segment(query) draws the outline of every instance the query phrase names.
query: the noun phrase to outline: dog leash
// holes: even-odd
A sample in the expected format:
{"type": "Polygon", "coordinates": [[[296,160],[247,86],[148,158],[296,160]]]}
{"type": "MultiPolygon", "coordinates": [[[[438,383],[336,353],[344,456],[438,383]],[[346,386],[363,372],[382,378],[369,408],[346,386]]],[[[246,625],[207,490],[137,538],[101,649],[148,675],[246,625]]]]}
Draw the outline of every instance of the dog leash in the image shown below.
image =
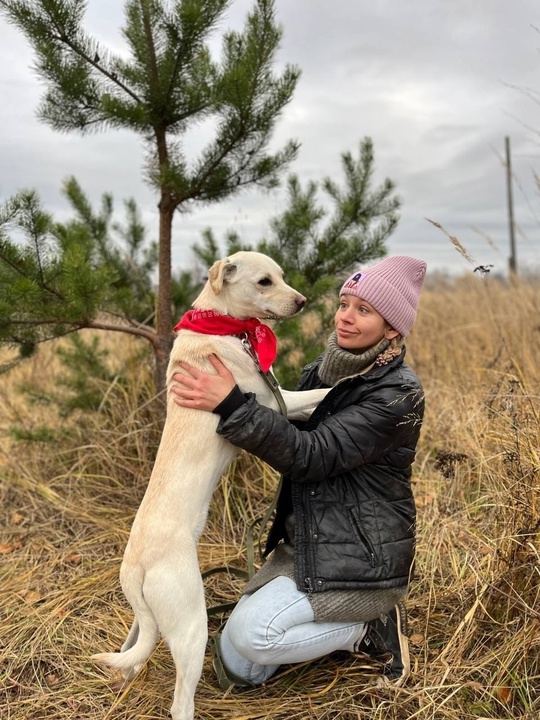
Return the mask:
{"type": "MultiPolygon", "coordinates": [[[[258,550],[259,558],[263,560],[262,541],[263,532],[275,509],[280,492],[282,480],[280,476],[279,485],[267,510],[263,516],[254,520],[247,529],[246,541],[247,571],[231,566],[223,566],[210,569],[202,574],[203,579],[221,572],[225,572],[249,580],[253,577],[255,570],[255,546],[258,550]],[[254,529],[260,523],[258,532],[254,529]]],[[[243,348],[253,361],[258,371],[265,383],[271,391],[278,404],[280,413],[287,418],[287,410],[285,402],[281,393],[278,381],[270,370],[266,374],[262,369],[257,355],[246,333],[239,336],[243,348]]],[[[207,616],[218,615],[233,609],[237,602],[213,606],[207,609],[207,616]]]]}
{"type": "MultiPolygon", "coordinates": [[[[262,538],[264,529],[269,521],[276,507],[282,484],[282,476],[280,476],[279,483],[271,503],[263,516],[255,519],[248,527],[246,535],[246,551],[247,571],[233,566],[226,565],[209,569],[201,574],[203,580],[215,574],[222,573],[226,573],[249,581],[255,573],[255,548],[257,547],[260,561],[263,561],[262,538]],[[256,526],[260,523],[258,532],[255,531],[256,526]]],[[[207,616],[210,617],[230,611],[236,606],[237,602],[232,602],[213,606],[207,608],[207,616]]]]}
{"type": "MultiPolygon", "coordinates": [[[[210,569],[200,574],[203,580],[215,574],[221,573],[221,572],[241,578],[245,580],[250,580],[249,572],[233,566],[223,566],[210,569]]],[[[207,608],[207,616],[210,617],[232,610],[236,605],[237,601],[234,602],[221,604],[207,608]]]]}
{"type": "MultiPolygon", "coordinates": [[[[262,537],[264,530],[272,515],[276,507],[281,488],[282,478],[280,477],[279,485],[271,503],[264,515],[260,518],[256,518],[250,525],[247,530],[246,549],[249,579],[252,577],[255,571],[255,546],[257,546],[259,558],[263,560],[262,541],[262,537]],[[259,529],[257,533],[255,531],[256,526],[260,523],[259,529]]],[[[283,417],[287,418],[287,408],[280,389],[279,383],[270,369],[266,374],[261,367],[256,353],[246,333],[240,337],[244,349],[252,359],[260,375],[274,396],[283,417]]]]}
{"type": "Polygon", "coordinates": [[[239,336],[244,350],[252,359],[259,373],[264,381],[271,391],[278,404],[280,412],[284,417],[287,417],[287,410],[285,402],[281,393],[279,383],[270,369],[266,374],[262,369],[258,357],[246,332],[245,333],[239,336]]]}

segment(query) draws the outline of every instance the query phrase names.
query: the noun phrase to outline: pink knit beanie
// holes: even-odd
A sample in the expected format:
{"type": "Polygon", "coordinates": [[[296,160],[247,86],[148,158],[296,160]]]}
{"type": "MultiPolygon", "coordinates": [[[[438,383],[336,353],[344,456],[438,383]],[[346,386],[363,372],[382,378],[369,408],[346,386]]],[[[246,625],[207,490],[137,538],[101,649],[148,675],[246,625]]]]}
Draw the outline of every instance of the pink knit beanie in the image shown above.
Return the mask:
{"type": "Polygon", "coordinates": [[[356,272],[347,279],[340,291],[340,295],[347,294],[353,295],[366,301],[374,307],[392,327],[404,337],[409,333],[416,319],[419,298],[426,270],[426,263],[407,256],[391,256],[364,270],[356,272]]]}

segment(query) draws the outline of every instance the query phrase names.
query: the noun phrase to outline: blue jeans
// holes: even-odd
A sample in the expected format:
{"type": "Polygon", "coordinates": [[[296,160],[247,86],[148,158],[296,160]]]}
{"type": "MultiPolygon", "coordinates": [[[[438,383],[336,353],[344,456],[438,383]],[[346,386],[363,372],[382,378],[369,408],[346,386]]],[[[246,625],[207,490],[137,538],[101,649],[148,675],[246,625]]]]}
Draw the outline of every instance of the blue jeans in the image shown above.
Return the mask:
{"type": "Polygon", "coordinates": [[[234,609],[222,632],[221,639],[221,655],[226,668],[238,676],[256,685],[264,682],[274,674],[280,665],[313,660],[338,650],[353,651],[355,646],[362,638],[365,632],[365,623],[328,622],[320,623],[315,622],[312,607],[306,595],[297,589],[296,584],[291,579],[279,576],[251,595],[244,595],[234,609]]]}

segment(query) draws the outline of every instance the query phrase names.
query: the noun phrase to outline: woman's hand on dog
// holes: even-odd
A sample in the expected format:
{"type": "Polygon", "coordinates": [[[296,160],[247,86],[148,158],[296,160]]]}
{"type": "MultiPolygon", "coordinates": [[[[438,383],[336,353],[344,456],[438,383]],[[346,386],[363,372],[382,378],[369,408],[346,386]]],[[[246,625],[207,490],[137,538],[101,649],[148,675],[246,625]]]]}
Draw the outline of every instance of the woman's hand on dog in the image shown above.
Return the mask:
{"type": "Polygon", "coordinates": [[[170,387],[175,396],[173,401],[180,406],[199,410],[212,411],[227,397],[234,388],[236,384],[234,377],[225,365],[220,361],[216,355],[210,355],[209,359],[218,374],[209,374],[201,371],[185,363],[180,363],[179,366],[184,372],[174,374],[172,379],[176,382],[170,387]]]}

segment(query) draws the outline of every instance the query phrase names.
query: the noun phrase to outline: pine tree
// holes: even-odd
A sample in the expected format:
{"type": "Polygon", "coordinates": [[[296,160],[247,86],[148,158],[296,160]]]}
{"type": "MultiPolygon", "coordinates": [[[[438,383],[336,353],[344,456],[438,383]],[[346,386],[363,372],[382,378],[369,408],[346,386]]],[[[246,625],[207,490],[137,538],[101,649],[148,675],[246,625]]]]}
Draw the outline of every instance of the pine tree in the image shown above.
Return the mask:
{"type": "MultiPolygon", "coordinates": [[[[280,76],[273,73],[272,66],[282,33],[274,21],[274,0],[256,0],[242,32],[224,32],[221,60],[213,60],[207,41],[229,6],[231,0],[126,0],[123,33],[130,54],[118,55],[98,43],[83,28],[85,0],[0,0],[0,11],[25,34],[36,54],[36,69],[47,88],[39,109],[39,117],[57,131],[86,133],[108,128],[130,129],[142,137],[147,151],[146,178],[157,191],[159,212],[158,257],[159,284],[154,332],[144,329],[153,345],[156,361],[156,387],[158,391],[165,387],[165,372],[173,336],[171,246],[173,219],[176,211],[190,209],[194,203],[218,202],[252,185],[274,188],[283,169],[295,156],[299,145],[291,141],[272,155],[266,150],[279,113],[291,99],[300,71],[288,65],[280,76]],[[181,139],[189,128],[205,119],[212,119],[216,134],[195,160],[188,161],[181,139]]],[[[76,316],[96,323],[94,311],[99,306],[114,273],[103,265],[96,274],[85,272],[83,260],[90,251],[82,236],[80,247],[73,242],[56,271],[66,274],[66,287],[76,276],[83,289],[72,297],[64,318],[52,318],[53,333],[62,334],[64,328],[72,326],[76,316]]],[[[18,208],[4,208],[22,220],[38,223],[43,230],[50,221],[31,193],[17,198],[18,208]]],[[[37,300],[38,285],[26,275],[3,275],[14,282],[14,298],[28,292],[37,300]]],[[[24,260],[38,276],[41,270],[38,257],[25,256],[24,260]]],[[[24,354],[33,346],[30,338],[19,343],[24,354]]],[[[15,251],[14,264],[22,260],[15,251]]],[[[48,298],[55,304],[53,289],[48,298]]],[[[21,337],[29,336],[28,326],[21,337]]]]}
{"type": "MultiPolygon", "coordinates": [[[[114,209],[112,196],[104,193],[99,210],[95,211],[77,181],[72,177],[65,182],[63,191],[73,211],[73,218],[60,224],[44,210],[35,191],[22,191],[0,208],[0,342],[18,347],[21,357],[29,356],[40,343],[88,328],[123,332],[144,338],[153,344],[157,335],[152,325],[156,301],[154,279],[157,262],[157,243],[149,241],[134,199],[124,201],[125,219],[123,223],[113,221],[114,209]]],[[[173,312],[178,315],[186,309],[197,288],[194,273],[182,273],[178,278],[172,277],[173,312]]]]}

